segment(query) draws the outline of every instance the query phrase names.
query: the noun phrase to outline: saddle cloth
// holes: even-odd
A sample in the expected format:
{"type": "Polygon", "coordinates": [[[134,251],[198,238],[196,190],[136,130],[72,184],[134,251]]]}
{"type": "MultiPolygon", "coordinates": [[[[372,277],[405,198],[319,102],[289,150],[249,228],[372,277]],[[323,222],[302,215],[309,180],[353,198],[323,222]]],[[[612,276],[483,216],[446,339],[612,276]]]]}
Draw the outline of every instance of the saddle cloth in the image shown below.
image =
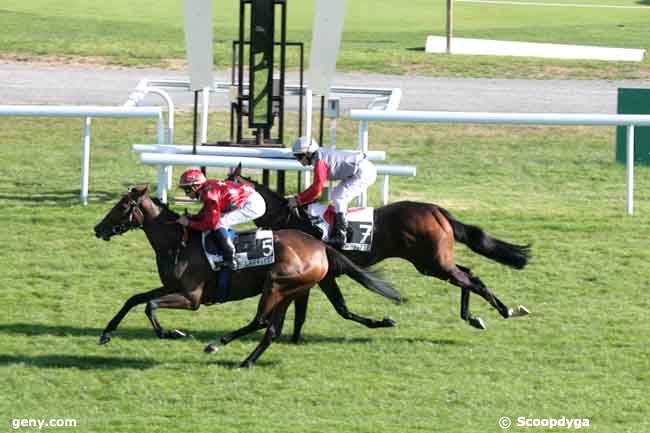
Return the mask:
{"type": "MultiPolygon", "coordinates": [[[[342,249],[368,252],[371,250],[374,228],[374,208],[370,207],[364,208],[349,208],[346,216],[348,223],[348,231],[347,240],[342,249]]],[[[335,211],[333,206],[319,203],[313,203],[307,206],[306,212],[313,224],[323,232],[322,241],[329,241],[335,218],[335,211]]]]}
{"type": "MultiPolygon", "coordinates": [[[[260,230],[242,232],[237,234],[234,230],[229,229],[229,234],[235,245],[236,252],[234,257],[237,264],[236,270],[252,267],[268,265],[275,263],[275,255],[273,237],[273,232],[270,230],[260,230]]],[[[214,238],[214,233],[211,231],[202,233],[202,242],[205,255],[213,270],[218,270],[223,262],[223,258],[218,244],[214,238]]]]}

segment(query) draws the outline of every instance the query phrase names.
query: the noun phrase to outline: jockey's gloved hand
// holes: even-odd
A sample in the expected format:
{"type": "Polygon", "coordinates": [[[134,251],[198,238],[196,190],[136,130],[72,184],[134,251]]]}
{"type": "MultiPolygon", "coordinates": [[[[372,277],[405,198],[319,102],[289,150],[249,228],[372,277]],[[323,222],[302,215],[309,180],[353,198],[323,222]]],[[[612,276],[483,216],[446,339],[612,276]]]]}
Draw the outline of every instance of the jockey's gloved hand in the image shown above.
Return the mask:
{"type": "Polygon", "coordinates": [[[189,225],[189,220],[186,214],[177,219],[177,223],[185,227],[189,225]]]}
{"type": "Polygon", "coordinates": [[[290,212],[297,216],[299,215],[298,210],[299,205],[297,199],[297,197],[293,196],[291,196],[287,198],[287,205],[290,212]]]}

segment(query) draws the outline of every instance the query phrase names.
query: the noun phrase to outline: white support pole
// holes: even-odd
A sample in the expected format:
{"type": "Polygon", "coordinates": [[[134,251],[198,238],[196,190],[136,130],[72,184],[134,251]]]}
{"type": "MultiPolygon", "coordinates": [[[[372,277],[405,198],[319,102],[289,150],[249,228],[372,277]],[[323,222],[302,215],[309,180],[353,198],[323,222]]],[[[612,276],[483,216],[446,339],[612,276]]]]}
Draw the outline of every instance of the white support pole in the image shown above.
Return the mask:
{"type": "Polygon", "coordinates": [[[383,205],[387,205],[389,200],[389,177],[390,176],[386,175],[383,177],[382,184],[382,197],[383,205]]]}
{"type": "MultiPolygon", "coordinates": [[[[167,196],[166,191],[171,187],[172,177],[171,179],[172,171],[172,166],[159,166],[157,175],[158,179],[158,197],[163,203],[167,203],[167,196]]],[[[164,116],[161,110],[158,119],[158,145],[164,145],[166,141],[166,136],[164,120],[164,116]]],[[[170,119],[167,134],[167,140],[171,140],[173,135],[173,105],[169,104],[169,113],[168,115],[170,119]]]]}
{"type": "Polygon", "coordinates": [[[164,116],[162,112],[163,111],[161,111],[158,116],[158,127],[157,132],[158,144],[165,144],[165,133],[164,116]]]}
{"type": "MultiPolygon", "coordinates": [[[[368,121],[362,120],[359,124],[359,137],[358,141],[359,151],[364,153],[368,151],[368,121]]],[[[358,205],[361,207],[367,207],[367,192],[363,192],[358,198],[358,205]]]]}
{"type": "Polygon", "coordinates": [[[167,203],[167,190],[169,189],[167,173],[171,166],[165,166],[161,165],[158,169],[158,197],[163,203],[167,203]]]}
{"type": "MultiPolygon", "coordinates": [[[[336,128],[337,118],[329,118],[329,147],[332,149],[336,149],[336,128]]],[[[331,197],[332,191],[334,187],[334,182],[330,180],[328,187],[328,202],[331,201],[331,197]]]]}
{"type": "MultiPolygon", "coordinates": [[[[312,121],[313,99],[313,94],[311,88],[307,87],[305,91],[305,136],[312,138],[312,121]]],[[[303,187],[308,187],[311,183],[311,172],[305,170],[302,175],[302,181],[303,187]]]]}
{"type": "Polygon", "coordinates": [[[207,141],[208,120],[209,102],[210,91],[210,87],[205,87],[202,91],[202,102],[201,109],[202,107],[201,120],[201,144],[206,143],[207,141]]]}
{"type": "Polygon", "coordinates": [[[633,215],[634,201],[633,193],[634,189],[634,140],[635,129],[634,125],[628,125],[627,128],[627,198],[627,212],[629,215],[633,215]]]}
{"type": "Polygon", "coordinates": [[[82,173],[80,191],[80,201],[84,206],[88,204],[89,179],[90,161],[90,135],[91,117],[86,116],[84,119],[83,135],[82,150],[82,173]]]}

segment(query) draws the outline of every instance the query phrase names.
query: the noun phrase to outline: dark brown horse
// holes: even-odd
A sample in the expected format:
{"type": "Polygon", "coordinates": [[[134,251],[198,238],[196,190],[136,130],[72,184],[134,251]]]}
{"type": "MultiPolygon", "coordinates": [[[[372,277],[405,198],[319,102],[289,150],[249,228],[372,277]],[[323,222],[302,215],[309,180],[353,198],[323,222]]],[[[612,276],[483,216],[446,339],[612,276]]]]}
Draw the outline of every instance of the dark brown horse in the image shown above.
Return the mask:
{"type": "MultiPolygon", "coordinates": [[[[452,217],[448,211],[434,204],[406,201],[400,201],[375,209],[373,244],[370,252],[344,251],[345,255],[361,267],[368,267],[390,257],[402,258],[412,263],[421,274],[438,278],[461,288],[460,317],[478,329],[486,329],[484,321],[470,313],[469,306],[470,291],[478,294],[497,310],[503,318],[522,316],[529,313],[525,307],[508,308],[469,268],[455,264],[453,251],[454,241],[461,242],[480,255],[516,269],[523,269],[529,261],[530,245],[516,245],[494,238],[478,227],[465,224],[452,217]]],[[[319,237],[317,231],[303,210],[297,215],[289,211],[286,199],[263,185],[241,176],[241,163],[229,176],[229,180],[247,183],[255,188],[265,198],[267,210],[264,216],[254,221],[257,226],[271,229],[290,228],[301,230],[319,237]]],[[[295,301],[296,316],[306,316],[308,295],[295,301]]]]}
{"type": "MultiPolygon", "coordinates": [[[[334,279],[344,273],[371,291],[398,302],[402,298],[391,286],[356,265],[339,252],[309,235],[297,230],[280,230],[274,233],[275,264],[250,268],[232,274],[229,302],[262,294],[255,317],[247,326],[221,337],[219,341],[206,345],[205,352],[215,352],[219,344],[224,345],[235,339],[259,329],[266,328],[266,332],[256,349],[243,361],[242,366],[251,366],[279,334],[287,306],[298,297],[304,297],[315,284],[319,284],[333,304],[343,297],[334,279]]],[[[132,296],[108,324],[100,338],[100,344],[109,343],[112,333],[127,313],[136,305],[147,303],[145,312],[159,338],[177,338],[185,335],[177,330],[165,331],[156,318],[156,308],[198,309],[200,305],[214,304],[214,289],[217,283],[216,277],[203,253],[200,233],[191,231],[185,248],[179,248],[184,229],[175,222],[179,216],[155,199],[150,197],[146,188],[135,188],[125,194],[94,229],[96,236],[108,241],[114,235],[141,227],[154,250],[162,287],[132,296]]],[[[377,322],[376,326],[390,326],[393,324],[377,322]]]]}

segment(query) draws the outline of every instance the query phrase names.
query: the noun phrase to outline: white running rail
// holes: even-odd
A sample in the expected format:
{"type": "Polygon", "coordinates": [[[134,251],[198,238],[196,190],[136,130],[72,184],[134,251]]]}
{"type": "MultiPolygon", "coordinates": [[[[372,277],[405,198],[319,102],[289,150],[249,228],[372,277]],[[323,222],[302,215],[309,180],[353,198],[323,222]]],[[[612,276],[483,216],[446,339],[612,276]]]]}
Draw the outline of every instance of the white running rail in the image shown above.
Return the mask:
{"type": "Polygon", "coordinates": [[[88,106],[49,106],[27,105],[1,105],[0,110],[0,116],[11,117],[83,117],[82,162],[80,189],[80,202],[86,206],[88,202],[88,191],[90,164],[90,125],[92,117],[111,118],[132,118],[153,117],[158,119],[158,141],[163,144],[165,135],[163,111],[158,107],[88,106]]]}
{"type": "Polygon", "coordinates": [[[623,126],[627,127],[627,160],[626,164],[627,180],[627,213],[632,216],[634,209],[633,195],[634,187],[634,126],[650,126],[650,115],[571,114],[559,113],[502,113],[468,112],[399,111],[350,110],[350,119],[360,121],[359,134],[360,148],[367,148],[368,138],[368,122],[375,121],[386,121],[432,123],[494,124],[526,124],[549,125],[602,125],[623,126]]]}

